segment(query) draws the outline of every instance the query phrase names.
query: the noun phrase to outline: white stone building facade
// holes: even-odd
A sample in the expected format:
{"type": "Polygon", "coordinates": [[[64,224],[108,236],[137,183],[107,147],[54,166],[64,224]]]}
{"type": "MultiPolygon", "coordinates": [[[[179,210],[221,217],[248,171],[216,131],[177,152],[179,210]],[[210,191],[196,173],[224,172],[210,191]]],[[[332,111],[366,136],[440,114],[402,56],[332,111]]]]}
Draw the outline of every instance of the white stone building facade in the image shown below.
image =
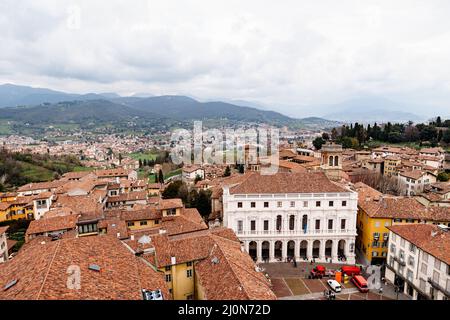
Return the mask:
{"type": "MultiPolygon", "coordinates": [[[[414,300],[448,300],[450,297],[450,266],[445,262],[422,249],[394,232],[390,231],[387,265],[385,277],[391,283],[397,286],[399,290],[410,297],[414,300]]],[[[417,232],[417,237],[422,236],[417,232]]]]}
{"type": "Polygon", "coordinates": [[[232,228],[243,243],[246,251],[258,262],[269,261],[267,262],[285,261],[289,258],[299,261],[315,259],[316,262],[326,262],[355,264],[355,245],[357,205],[358,196],[356,192],[349,190],[342,190],[345,192],[321,193],[302,193],[242,194],[230,193],[229,187],[223,187],[223,223],[225,227],[232,228]]]}

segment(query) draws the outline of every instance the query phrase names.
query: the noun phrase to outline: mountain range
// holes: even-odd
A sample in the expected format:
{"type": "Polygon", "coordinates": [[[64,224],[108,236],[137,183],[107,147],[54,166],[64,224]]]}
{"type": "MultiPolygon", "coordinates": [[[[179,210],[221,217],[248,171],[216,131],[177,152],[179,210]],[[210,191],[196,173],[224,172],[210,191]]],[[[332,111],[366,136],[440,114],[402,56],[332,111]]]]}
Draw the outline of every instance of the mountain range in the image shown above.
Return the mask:
{"type": "Polygon", "coordinates": [[[0,86],[0,108],[2,108],[0,118],[5,120],[25,123],[29,125],[51,125],[65,123],[116,123],[133,121],[141,124],[157,122],[161,123],[188,122],[195,120],[206,120],[229,124],[244,123],[263,123],[280,126],[316,128],[326,126],[330,127],[337,125],[337,122],[318,118],[298,119],[289,117],[277,112],[250,107],[219,101],[200,102],[190,97],[173,95],[161,96],[152,96],[148,94],[142,94],[126,97],[122,97],[114,93],[103,93],[73,94],[41,88],[34,88],[8,84],[0,86]]]}

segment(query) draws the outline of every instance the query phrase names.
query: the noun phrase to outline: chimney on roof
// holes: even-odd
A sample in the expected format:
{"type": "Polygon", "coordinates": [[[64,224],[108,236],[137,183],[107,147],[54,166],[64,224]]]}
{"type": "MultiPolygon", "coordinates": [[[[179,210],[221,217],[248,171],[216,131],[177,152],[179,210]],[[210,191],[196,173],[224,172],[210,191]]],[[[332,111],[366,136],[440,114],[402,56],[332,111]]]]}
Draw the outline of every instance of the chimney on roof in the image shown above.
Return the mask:
{"type": "Polygon", "coordinates": [[[171,259],[171,264],[174,265],[176,264],[176,257],[172,256],[171,259]]]}
{"type": "Polygon", "coordinates": [[[131,235],[130,238],[133,242],[134,239],[134,235],[131,235]]]}
{"type": "Polygon", "coordinates": [[[119,239],[120,237],[120,233],[118,231],[117,236],[119,239]]]}

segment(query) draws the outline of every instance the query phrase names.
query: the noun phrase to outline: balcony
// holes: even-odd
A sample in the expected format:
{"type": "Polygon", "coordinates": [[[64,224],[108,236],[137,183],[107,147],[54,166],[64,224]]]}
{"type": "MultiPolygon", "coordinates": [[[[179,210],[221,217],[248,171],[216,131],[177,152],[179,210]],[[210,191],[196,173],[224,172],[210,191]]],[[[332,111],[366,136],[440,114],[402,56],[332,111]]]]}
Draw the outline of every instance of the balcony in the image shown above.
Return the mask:
{"type": "Polygon", "coordinates": [[[406,266],[406,264],[404,260],[404,258],[400,258],[400,257],[395,256],[392,258],[400,264],[398,265],[405,266],[406,266]]]}
{"type": "Polygon", "coordinates": [[[356,230],[347,229],[329,230],[328,229],[322,230],[323,229],[315,230],[287,230],[281,229],[279,230],[237,230],[237,235],[265,235],[270,236],[291,235],[295,236],[314,235],[335,235],[352,233],[356,233],[356,230]]]}
{"type": "Polygon", "coordinates": [[[443,287],[438,283],[434,281],[430,276],[427,280],[429,284],[430,283],[431,286],[437,290],[441,291],[448,299],[450,296],[450,292],[443,287]]]}

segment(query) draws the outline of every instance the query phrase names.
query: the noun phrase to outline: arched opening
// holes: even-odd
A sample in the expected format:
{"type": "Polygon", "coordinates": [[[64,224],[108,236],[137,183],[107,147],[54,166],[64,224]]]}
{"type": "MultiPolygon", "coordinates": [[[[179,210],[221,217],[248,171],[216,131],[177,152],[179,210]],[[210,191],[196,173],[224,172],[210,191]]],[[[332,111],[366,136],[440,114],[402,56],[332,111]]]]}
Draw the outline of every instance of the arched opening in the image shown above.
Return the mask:
{"type": "Polygon", "coordinates": [[[249,244],[249,254],[254,261],[256,261],[257,257],[257,243],[255,241],[251,241],[249,244]]]}
{"type": "Polygon", "coordinates": [[[278,215],[276,221],[276,229],[277,231],[281,231],[282,223],[282,216],[280,215],[278,215]]]}
{"type": "Polygon", "coordinates": [[[289,230],[292,231],[295,229],[295,217],[294,215],[290,215],[289,220],[289,230]]]}
{"type": "Polygon", "coordinates": [[[331,240],[327,240],[325,244],[325,257],[327,258],[331,258],[332,254],[332,247],[333,241],[331,240]]]}
{"type": "Polygon", "coordinates": [[[270,243],[268,241],[264,241],[262,244],[262,257],[263,261],[265,261],[269,260],[270,254],[270,243]]]}
{"type": "Polygon", "coordinates": [[[304,240],[302,241],[301,241],[300,245],[300,249],[299,256],[304,259],[306,260],[307,256],[307,253],[308,241],[304,240]]]}
{"type": "Polygon", "coordinates": [[[319,240],[315,240],[313,243],[313,257],[315,258],[319,258],[320,250],[320,242],[319,240]]]}
{"type": "Polygon", "coordinates": [[[345,250],[346,242],[345,240],[339,240],[338,245],[338,258],[340,259],[344,259],[346,258],[345,254],[346,254],[345,250]]]}
{"type": "Polygon", "coordinates": [[[307,230],[307,226],[308,222],[307,223],[308,218],[307,215],[303,215],[302,220],[302,229],[304,232],[305,234],[307,230]]]}
{"type": "Polygon", "coordinates": [[[334,166],[338,166],[339,164],[339,157],[336,155],[334,158],[334,166]]]}
{"type": "Polygon", "coordinates": [[[295,256],[295,242],[291,240],[291,241],[288,242],[287,247],[287,254],[288,258],[294,258],[295,256]]]}
{"type": "Polygon", "coordinates": [[[333,166],[333,156],[329,156],[329,166],[333,166]]]}
{"type": "Polygon", "coordinates": [[[274,251],[275,257],[276,259],[281,260],[282,258],[282,242],[280,241],[276,241],[275,244],[275,253],[274,251]]]}

